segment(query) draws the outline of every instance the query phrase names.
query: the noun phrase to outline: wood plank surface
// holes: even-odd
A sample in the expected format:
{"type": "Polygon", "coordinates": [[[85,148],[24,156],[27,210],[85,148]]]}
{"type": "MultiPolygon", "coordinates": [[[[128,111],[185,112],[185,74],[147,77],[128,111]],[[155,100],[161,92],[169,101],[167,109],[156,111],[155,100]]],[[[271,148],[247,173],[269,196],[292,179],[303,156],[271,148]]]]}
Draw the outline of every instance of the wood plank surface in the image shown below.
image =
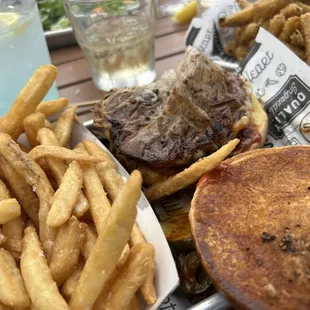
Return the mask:
{"type": "MultiPolygon", "coordinates": [[[[75,60],[79,59],[84,57],[80,47],[76,45],[71,47],[58,49],[51,51],[51,59],[53,64],[57,66],[58,65],[75,60]]],[[[179,25],[172,23],[170,16],[162,19],[157,21],[156,29],[156,33],[155,38],[183,31],[187,30],[188,25],[179,25]]],[[[184,33],[184,37],[185,35],[185,31],[184,33]]]]}
{"type": "MultiPolygon", "coordinates": [[[[91,77],[91,73],[85,58],[81,58],[76,60],[68,62],[58,65],[58,69],[57,84],[58,88],[62,88],[66,86],[74,84],[85,81],[91,77]]],[[[160,37],[155,40],[155,57],[157,61],[166,57],[177,54],[182,53],[185,49],[184,42],[185,30],[180,32],[171,34],[166,36],[160,37]]]]}

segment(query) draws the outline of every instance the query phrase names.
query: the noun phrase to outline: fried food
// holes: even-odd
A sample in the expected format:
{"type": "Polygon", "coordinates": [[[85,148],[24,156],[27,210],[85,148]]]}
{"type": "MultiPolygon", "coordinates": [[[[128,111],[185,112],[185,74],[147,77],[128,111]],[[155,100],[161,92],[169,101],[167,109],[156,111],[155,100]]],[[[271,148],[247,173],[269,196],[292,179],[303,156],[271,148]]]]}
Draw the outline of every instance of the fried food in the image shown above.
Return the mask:
{"type": "Polygon", "coordinates": [[[67,278],[71,275],[78,261],[82,245],[84,240],[84,236],[86,224],[81,223],[75,218],[77,217],[72,216],[67,223],[61,226],[54,244],[53,248],[50,262],[49,266],[51,274],[55,282],[60,286],[64,283],[67,278]]]}
{"type": "Polygon", "coordinates": [[[300,17],[301,23],[301,29],[304,37],[305,43],[306,57],[306,61],[309,66],[310,64],[310,13],[306,13],[308,14],[305,14],[300,17]]]}
{"type": "Polygon", "coordinates": [[[190,217],[191,227],[196,246],[202,260],[203,265],[210,276],[213,284],[228,297],[238,309],[296,309],[305,310],[309,308],[310,300],[310,286],[308,269],[309,265],[309,220],[310,208],[308,203],[310,171],[304,168],[304,164],[310,160],[310,146],[291,146],[287,147],[257,150],[238,155],[224,162],[214,170],[202,177],[198,184],[191,206],[190,217]]]}
{"type": "Polygon", "coordinates": [[[19,269],[18,268],[14,259],[9,252],[3,249],[0,249],[0,300],[3,304],[15,307],[28,307],[30,304],[30,300],[27,292],[19,269]]]}
{"type": "Polygon", "coordinates": [[[20,216],[19,216],[14,219],[10,221],[9,221],[3,225],[3,232],[6,237],[6,241],[4,247],[7,250],[11,253],[11,251],[14,251],[19,253],[19,255],[22,251],[22,244],[24,225],[23,221],[22,221],[20,216]]]}
{"type": "Polygon", "coordinates": [[[20,206],[18,202],[15,198],[11,198],[9,199],[5,199],[0,201],[0,224],[4,224],[16,218],[21,214],[21,210],[20,206]]]}
{"type": "Polygon", "coordinates": [[[141,175],[138,171],[134,171],[129,178],[116,199],[113,204],[108,221],[98,236],[95,246],[86,262],[85,266],[83,270],[76,289],[70,301],[70,307],[72,310],[77,309],[88,309],[92,307],[99,295],[103,286],[115,269],[118,260],[124,248],[130,237],[131,231],[134,224],[137,212],[136,205],[140,197],[141,192],[142,179],[141,175]],[[109,256],[104,254],[109,252],[109,256]]]}
{"type": "Polygon", "coordinates": [[[243,10],[239,11],[232,15],[220,20],[220,26],[225,27],[232,27],[241,26],[245,25],[249,23],[253,20],[254,16],[254,6],[252,5],[245,7],[243,10]]]}
{"type": "Polygon", "coordinates": [[[290,40],[291,44],[297,47],[303,48],[304,46],[305,48],[305,42],[303,37],[300,31],[300,30],[297,29],[290,37],[290,40]]]}
{"type": "Polygon", "coordinates": [[[38,130],[41,128],[45,127],[45,121],[46,119],[44,114],[40,112],[36,112],[26,117],[23,123],[25,132],[28,140],[31,146],[33,147],[38,145],[38,143],[36,139],[38,130]]]}
{"type": "Polygon", "coordinates": [[[64,175],[62,179],[58,189],[55,193],[53,199],[52,205],[47,217],[47,225],[54,227],[60,226],[68,220],[72,214],[73,209],[78,199],[80,191],[82,187],[83,181],[83,175],[82,170],[76,161],[73,161],[69,166],[64,175]]]}
{"type": "Polygon", "coordinates": [[[75,114],[77,109],[77,106],[72,106],[68,108],[67,108],[60,116],[57,121],[54,130],[55,134],[58,140],[60,146],[67,146],[69,139],[70,138],[73,125],[73,122],[75,118],[75,114]]]}
{"type": "Polygon", "coordinates": [[[246,26],[245,27],[240,36],[239,40],[239,44],[241,45],[245,44],[255,38],[255,37],[258,32],[260,25],[255,23],[251,23],[246,26]]]}
{"type": "Polygon", "coordinates": [[[286,17],[284,18],[289,18],[294,16],[298,16],[302,15],[303,11],[302,7],[295,3],[289,3],[285,8],[281,10],[281,13],[286,17]]]}
{"type": "Polygon", "coordinates": [[[151,200],[155,200],[160,198],[174,193],[181,189],[185,188],[190,185],[196,182],[207,172],[212,170],[222,162],[236,147],[240,140],[234,139],[225,145],[217,151],[209,156],[204,158],[193,164],[188,168],[178,174],[163,182],[155,184],[146,190],[146,196],[151,200]]]}
{"type": "Polygon", "coordinates": [[[17,139],[23,130],[23,122],[26,117],[34,112],[56,79],[57,69],[54,65],[45,65],[40,67],[35,72],[17,97],[13,105],[9,111],[5,116],[0,119],[0,128],[1,132],[11,135],[13,139],[17,139]]]}
{"type": "Polygon", "coordinates": [[[290,37],[296,30],[300,29],[301,25],[301,21],[300,18],[301,17],[295,16],[288,19],[287,20],[281,33],[279,38],[283,41],[286,42],[288,42],[290,37]]]}
{"type": "Polygon", "coordinates": [[[69,102],[67,98],[61,98],[53,100],[43,102],[38,105],[36,109],[36,112],[40,112],[44,114],[46,118],[54,114],[56,114],[60,112],[65,108],[67,107],[69,102]]]}
{"type": "Polygon", "coordinates": [[[273,34],[273,35],[278,36],[281,34],[282,30],[283,29],[286,22],[286,19],[284,15],[285,14],[279,14],[275,15],[270,21],[269,27],[266,29],[273,34]]]}
{"type": "MultiPolygon", "coordinates": [[[[60,186],[63,177],[67,168],[65,164],[62,160],[49,157],[46,158],[46,160],[59,186],[60,186]]],[[[42,129],[38,131],[38,135],[37,138],[41,145],[50,145],[59,146],[57,138],[54,132],[46,128],[42,128],[42,129]]],[[[89,209],[89,204],[82,190],[80,190],[78,198],[73,210],[73,214],[78,218],[84,215],[89,209]]]]}
{"type": "Polygon", "coordinates": [[[23,241],[23,249],[21,259],[21,271],[25,284],[28,293],[34,306],[39,309],[53,310],[57,309],[61,310],[64,309],[68,310],[70,309],[60,293],[56,284],[53,279],[37,235],[34,228],[29,225],[25,230],[25,235],[23,241]]]}

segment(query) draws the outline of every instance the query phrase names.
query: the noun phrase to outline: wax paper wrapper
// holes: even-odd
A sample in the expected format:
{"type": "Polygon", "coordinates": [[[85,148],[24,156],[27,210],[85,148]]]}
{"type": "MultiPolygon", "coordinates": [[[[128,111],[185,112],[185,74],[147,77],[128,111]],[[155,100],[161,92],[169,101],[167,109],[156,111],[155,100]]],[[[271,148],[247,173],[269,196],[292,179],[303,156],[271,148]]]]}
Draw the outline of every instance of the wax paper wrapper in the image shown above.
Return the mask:
{"type": "Polygon", "coordinates": [[[302,145],[309,144],[310,140],[310,69],[307,65],[276,38],[261,27],[255,40],[256,42],[243,62],[238,70],[247,79],[251,82],[253,90],[257,97],[262,101],[264,108],[268,115],[269,122],[268,135],[266,143],[266,147],[289,145],[302,145]]]}

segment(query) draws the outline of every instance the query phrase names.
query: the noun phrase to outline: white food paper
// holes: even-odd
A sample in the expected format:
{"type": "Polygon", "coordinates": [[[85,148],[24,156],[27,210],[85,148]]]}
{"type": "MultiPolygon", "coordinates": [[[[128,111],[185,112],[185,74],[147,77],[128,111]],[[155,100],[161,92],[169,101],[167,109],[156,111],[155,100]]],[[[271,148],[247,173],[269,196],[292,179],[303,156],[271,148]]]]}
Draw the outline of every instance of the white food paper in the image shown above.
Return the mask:
{"type": "Polygon", "coordinates": [[[309,66],[305,63],[275,37],[261,27],[256,38],[256,42],[243,62],[240,66],[239,71],[247,79],[252,83],[253,90],[258,98],[263,102],[264,108],[268,115],[269,121],[268,137],[266,146],[303,145],[310,143],[310,70],[309,66]]]}

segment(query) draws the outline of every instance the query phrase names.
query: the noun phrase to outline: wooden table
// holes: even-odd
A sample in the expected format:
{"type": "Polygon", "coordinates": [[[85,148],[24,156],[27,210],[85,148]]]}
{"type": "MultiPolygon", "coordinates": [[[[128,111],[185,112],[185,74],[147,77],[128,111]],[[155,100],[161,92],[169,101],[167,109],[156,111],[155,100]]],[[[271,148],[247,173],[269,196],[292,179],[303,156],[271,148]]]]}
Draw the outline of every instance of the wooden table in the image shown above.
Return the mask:
{"type": "MultiPolygon", "coordinates": [[[[57,84],[60,96],[68,98],[71,103],[75,103],[98,99],[103,95],[100,91],[96,89],[92,80],[90,70],[79,46],[72,46],[74,47],[63,48],[51,51],[52,63],[57,66],[58,70],[57,84]]],[[[185,49],[184,42],[185,33],[188,25],[179,25],[173,24],[170,17],[165,17],[157,21],[156,29],[155,48],[156,66],[157,78],[161,76],[165,70],[175,68],[182,58],[185,49]]]]}

